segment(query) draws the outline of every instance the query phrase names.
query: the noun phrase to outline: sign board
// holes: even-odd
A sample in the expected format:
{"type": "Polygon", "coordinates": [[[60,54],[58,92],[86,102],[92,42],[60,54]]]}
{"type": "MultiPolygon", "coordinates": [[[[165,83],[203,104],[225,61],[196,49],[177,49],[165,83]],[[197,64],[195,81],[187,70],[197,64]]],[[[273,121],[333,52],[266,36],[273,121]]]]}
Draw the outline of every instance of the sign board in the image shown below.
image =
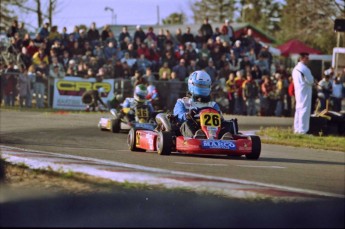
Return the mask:
{"type": "Polygon", "coordinates": [[[85,91],[92,90],[96,90],[102,86],[105,90],[104,97],[103,95],[102,100],[106,105],[108,100],[112,99],[114,92],[114,79],[106,79],[101,82],[96,82],[95,78],[91,79],[85,79],[78,77],[74,77],[68,76],[61,79],[55,79],[54,84],[54,92],[53,107],[54,109],[75,110],[85,110],[86,105],[82,103],[82,96],[85,91]]]}

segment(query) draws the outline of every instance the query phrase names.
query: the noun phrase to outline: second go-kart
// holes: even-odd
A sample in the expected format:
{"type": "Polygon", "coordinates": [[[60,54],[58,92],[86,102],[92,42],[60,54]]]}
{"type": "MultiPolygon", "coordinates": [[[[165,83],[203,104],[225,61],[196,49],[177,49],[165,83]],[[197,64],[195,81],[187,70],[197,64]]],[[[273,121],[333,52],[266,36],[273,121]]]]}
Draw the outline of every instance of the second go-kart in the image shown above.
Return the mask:
{"type": "Polygon", "coordinates": [[[112,117],[102,117],[98,124],[99,129],[103,131],[105,130],[109,130],[114,133],[118,133],[121,131],[127,131],[133,128],[143,128],[148,130],[152,130],[156,127],[156,123],[153,117],[153,114],[150,114],[149,110],[146,105],[141,105],[134,108],[122,108],[119,112],[115,109],[111,109],[110,112],[112,115],[112,117]]]}
{"type": "Polygon", "coordinates": [[[175,116],[168,114],[161,113],[156,115],[157,128],[154,130],[134,127],[130,129],[127,140],[130,151],[156,151],[160,155],[169,155],[173,152],[188,154],[204,154],[217,155],[240,156],[244,155],[248,159],[252,159],[256,160],[260,157],[261,151],[261,141],[259,136],[253,135],[245,135],[238,132],[237,119],[225,120],[223,122],[228,122],[230,127],[228,132],[222,133],[221,128],[222,119],[220,114],[217,110],[207,107],[199,110],[197,115],[193,117],[194,122],[196,122],[205,135],[201,136],[189,137],[184,137],[181,133],[175,116]]]}

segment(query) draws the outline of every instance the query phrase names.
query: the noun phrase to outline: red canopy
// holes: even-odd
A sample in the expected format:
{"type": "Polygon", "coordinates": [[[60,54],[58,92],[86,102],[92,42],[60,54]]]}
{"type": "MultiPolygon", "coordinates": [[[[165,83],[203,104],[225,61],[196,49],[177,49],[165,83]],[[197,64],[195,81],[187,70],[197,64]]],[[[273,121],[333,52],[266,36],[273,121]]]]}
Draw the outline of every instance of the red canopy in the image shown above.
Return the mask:
{"type": "Polygon", "coordinates": [[[298,40],[293,39],[277,47],[281,52],[281,55],[285,56],[289,56],[291,54],[298,54],[304,52],[306,52],[310,54],[320,54],[322,53],[318,50],[312,48],[302,42],[298,40]]]}

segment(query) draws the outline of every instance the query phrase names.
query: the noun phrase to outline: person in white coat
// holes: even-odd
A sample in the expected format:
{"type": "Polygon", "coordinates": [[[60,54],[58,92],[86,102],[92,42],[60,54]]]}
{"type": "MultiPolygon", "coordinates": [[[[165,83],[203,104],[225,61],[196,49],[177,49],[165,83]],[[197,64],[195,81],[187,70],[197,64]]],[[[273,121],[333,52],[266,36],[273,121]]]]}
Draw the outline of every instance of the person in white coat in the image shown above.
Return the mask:
{"type": "Polygon", "coordinates": [[[312,88],[314,84],[314,78],[310,70],[307,66],[309,59],[309,53],[300,53],[299,61],[292,71],[292,74],[295,91],[296,106],[294,120],[294,133],[299,134],[305,134],[308,132],[311,112],[312,100],[312,88]]]}

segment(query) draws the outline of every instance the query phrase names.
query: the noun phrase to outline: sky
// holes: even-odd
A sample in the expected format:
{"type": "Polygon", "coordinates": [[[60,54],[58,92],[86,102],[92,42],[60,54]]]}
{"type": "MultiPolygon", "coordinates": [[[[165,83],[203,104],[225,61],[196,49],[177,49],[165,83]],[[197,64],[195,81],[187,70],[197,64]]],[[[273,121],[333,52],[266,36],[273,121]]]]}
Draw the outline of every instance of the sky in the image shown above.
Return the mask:
{"type": "MultiPolygon", "coordinates": [[[[157,7],[159,10],[159,14],[160,22],[171,14],[184,12],[187,16],[187,22],[192,23],[190,4],[191,4],[192,0],[58,0],[57,10],[53,18],[53,24],[58,26],[59,32],[66,25],[67,31],[72,32],[74,25],[84,24],[89,27],[92,22],[96,22],[96,27],[102,27],[106,24],[135,25],[142,24],[140,25],[156,24],[158,20],[157,7]],[[105,10],[106,7],[111,8],[113,13],[109,10],[105,10]]],[[[31,30],[35,29],[30,24],[37,28],[37,16],[34,14],[23,14],[18,15],[18,21],[24,21],[27,25],[27,29],[31,30]]],[[[47,8],[48,0],[42,0],[42,7],[47,8]]],[[[32,0],[28,0],[27,5],[33,7],[34,1],[32,0]]]]}

